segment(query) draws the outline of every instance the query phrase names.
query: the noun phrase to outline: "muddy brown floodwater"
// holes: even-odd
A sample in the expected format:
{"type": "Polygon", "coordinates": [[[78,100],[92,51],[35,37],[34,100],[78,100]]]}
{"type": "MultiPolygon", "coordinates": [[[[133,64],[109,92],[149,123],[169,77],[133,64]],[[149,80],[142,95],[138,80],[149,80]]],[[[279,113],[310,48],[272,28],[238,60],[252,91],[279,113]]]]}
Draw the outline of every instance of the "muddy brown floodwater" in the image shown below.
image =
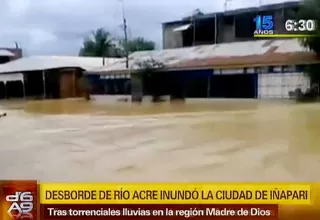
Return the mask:
{"type": "Polygon", "coordinates": [[[109,102],[100,97],[90,103],[80,100],[0,102],[0,111],[7,112],[8,116],[0,119],[0,179],[36,179],[44,181],[319,181],[320,153],[320,104],[297,104],[287,101],[229,100],[189,101],[185,104],[153,104],[133,105],[126,103],[109,102]]]}

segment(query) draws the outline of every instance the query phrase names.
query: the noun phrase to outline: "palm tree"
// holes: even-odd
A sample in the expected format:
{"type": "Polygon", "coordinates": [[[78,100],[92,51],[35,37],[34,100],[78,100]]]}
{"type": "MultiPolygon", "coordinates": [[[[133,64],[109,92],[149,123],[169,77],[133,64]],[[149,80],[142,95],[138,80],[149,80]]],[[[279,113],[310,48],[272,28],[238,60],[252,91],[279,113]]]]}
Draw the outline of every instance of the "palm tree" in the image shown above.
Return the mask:
{"type": "Polygon", "coordinates": [[[143,51],[154,50],[155,48],[155,42],[144,39],[146,38],[140,37],[138,37],[131,40],[128,40],[127,45],[125,45],[125,41],[123,40],[120,41],[120,43],[124,49],[125,49],[126,46],[128,51],[130,53],[132,53],[136,51],[143,51]]]}
{"type": "Polygon", "coordinates": [[[114,40],[109,32],[103,28],[100,28],[95,31],[92,31],[92,36],[85,38],[83,43],[83,47],[80,49],[79,54],[81,56],[102,57],[121,57],[119,49],[115,46],[114,40]]]}

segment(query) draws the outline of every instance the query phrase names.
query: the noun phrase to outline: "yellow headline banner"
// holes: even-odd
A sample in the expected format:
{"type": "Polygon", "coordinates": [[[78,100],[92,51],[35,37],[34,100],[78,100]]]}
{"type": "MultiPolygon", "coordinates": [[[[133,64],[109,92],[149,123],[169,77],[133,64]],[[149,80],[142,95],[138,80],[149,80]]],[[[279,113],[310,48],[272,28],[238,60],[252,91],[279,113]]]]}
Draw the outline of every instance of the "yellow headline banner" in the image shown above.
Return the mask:
{"type": "Polygon", "coordinates": [[[261,184],[219,183],[185,183],[181,184],[171,183],[157,183],[153,184],[137,183],[134,184],[124,183],[40,183],[40,202],[43,204],[311,204],[311,186],[308,184],[272,184],[265,183],[261,184]]]}

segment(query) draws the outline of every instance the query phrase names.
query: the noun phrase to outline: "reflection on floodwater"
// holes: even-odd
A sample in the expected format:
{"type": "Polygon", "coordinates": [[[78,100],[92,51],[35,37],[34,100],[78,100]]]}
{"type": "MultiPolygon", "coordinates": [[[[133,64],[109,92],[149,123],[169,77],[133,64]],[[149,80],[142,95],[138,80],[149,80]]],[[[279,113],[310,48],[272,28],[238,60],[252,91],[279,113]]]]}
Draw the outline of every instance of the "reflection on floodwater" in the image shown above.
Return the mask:
{"type": "Polygon", "coordinates": [[[189,101],[185,104],[180,103],[174,104],[165,103],[136,105],[127,103],[117,103],[100,97],[92,102],[73,100],[0,102],[0,112],[7,112],[8,116],[0,119],[0,179],[31,179],[63,181],[319,181],[320,153],[320,104],[298,104],[287,101],[231,100],[189,101]]]}

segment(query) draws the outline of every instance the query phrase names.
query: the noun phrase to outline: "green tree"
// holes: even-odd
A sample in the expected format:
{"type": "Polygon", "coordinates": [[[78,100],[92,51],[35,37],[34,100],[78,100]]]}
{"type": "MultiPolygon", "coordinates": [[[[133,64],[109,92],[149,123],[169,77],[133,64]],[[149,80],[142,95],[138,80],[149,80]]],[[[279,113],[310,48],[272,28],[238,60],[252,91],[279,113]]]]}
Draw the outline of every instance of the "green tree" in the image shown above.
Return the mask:
{"type": "Polygon", "coordinates": [[[154,50],[155,48],[155,42],[144,39],[146,38],[140,37],[138,37],[131,40],[128,40],[127,45],[126,45],[124,40],[121,40],[120,43],[125,50],[126,46],[128,51],[130,53],[132,53],[136,51],[141,51],[154,50]]]}
{"type": "Polygon", "coordinates": [[[108,31],[103,28],[100,28],[95,31],[92,31],[92,35],[84,39],[83,46],[80,50],[79,53],[80,56],[103,57],[121,57],[121,53],[119,48],[116,47],[115,42],[111,35],[108,31]]]}
{"type": "MultiPolygon", "coordinates": [[[[303,19],[314,20],[319,24],[320,24],[320,0],[305,0],[299,10],[297,16],[299,19],[303,19]]],[[[318,24],[315,31],[312,33],[315,36],[301,39],[301,41],[302,45],[314,52],[318,55],[320,55],[320,27],[318,24]]],[[[309,76],[312,82],[315,83],[319,84],[320,80],[320,71],[319,73],[320,65],[318,64],[316,65],[312,65],[307,68],[306,72],[309,76]]]]}

